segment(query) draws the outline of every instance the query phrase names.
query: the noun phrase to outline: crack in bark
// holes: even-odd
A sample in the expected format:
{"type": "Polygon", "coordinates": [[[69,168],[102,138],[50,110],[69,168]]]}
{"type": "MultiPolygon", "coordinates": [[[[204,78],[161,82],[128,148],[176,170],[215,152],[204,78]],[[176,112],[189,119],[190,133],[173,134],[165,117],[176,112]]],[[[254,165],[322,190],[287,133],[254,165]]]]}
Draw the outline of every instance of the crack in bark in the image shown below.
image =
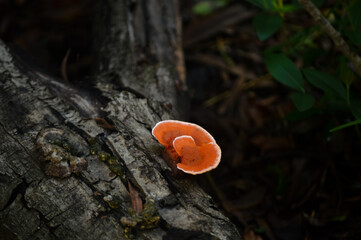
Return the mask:
{"type": "Polygon", "coordinates": [[[18,144],[27,154],[31,159],[32,157],[32,155],[25,146],[23,146],[21,142],[11,134],[8,132],[4,125],[0,122],[0,127],[2,127],[2,128],[6,134],[18,144]]]}

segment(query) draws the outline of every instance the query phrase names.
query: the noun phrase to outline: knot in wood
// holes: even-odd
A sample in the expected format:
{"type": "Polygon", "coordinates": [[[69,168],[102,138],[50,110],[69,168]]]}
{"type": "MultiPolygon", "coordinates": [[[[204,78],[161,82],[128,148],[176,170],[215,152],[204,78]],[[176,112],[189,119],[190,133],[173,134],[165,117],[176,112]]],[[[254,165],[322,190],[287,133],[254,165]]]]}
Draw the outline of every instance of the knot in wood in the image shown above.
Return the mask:
{"type": "Polygon", "coordinates": [[[45,174],[50,176],[64,178],[69,176],[73,173],[78,173],[87,168],[87,162],[85,157],[89,155],[88,145],[82,137],[68,129],[58,128],[47,128],[40,131],[37,137],[36,142],[37,149],[40,153],[40,158],[39,158],[43,165],[45,174]]]}

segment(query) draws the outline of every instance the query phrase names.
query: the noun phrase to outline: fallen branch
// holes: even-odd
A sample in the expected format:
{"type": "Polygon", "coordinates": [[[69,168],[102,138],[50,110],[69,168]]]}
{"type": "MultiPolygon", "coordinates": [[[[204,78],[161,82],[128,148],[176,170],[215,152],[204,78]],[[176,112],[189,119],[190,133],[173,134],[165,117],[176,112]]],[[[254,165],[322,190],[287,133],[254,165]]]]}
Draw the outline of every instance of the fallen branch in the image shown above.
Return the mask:
{"type": "Polygon", "coordinates": [[[337,47],[352,63],[355,71],[361,76],[361,57],[351,50],[349,46],[346,42],[342,37],[341,35],[331,24],[322,14],[318,8],[309,0],[299,0],[299,2],[302,6],[313,18],[317,23],[321,25],[321,26],[328,36],[332,39],[334,43],[337,47]]]}

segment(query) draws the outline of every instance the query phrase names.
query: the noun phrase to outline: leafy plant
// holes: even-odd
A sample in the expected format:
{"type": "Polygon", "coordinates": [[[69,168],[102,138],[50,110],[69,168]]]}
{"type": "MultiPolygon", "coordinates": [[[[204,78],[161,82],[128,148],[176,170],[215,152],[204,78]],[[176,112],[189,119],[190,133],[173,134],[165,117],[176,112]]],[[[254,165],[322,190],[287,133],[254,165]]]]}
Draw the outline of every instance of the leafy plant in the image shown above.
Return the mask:
{"type": "MultiPolygon", "coordinates": [[[[307,28],[301,22],[297,24],[288,22],[288,14],[302,13],[303,10],[297,0],[285,3],[281,0],[247,0],[262,11],[253,18],[253,25],[260,40],[264,41],[277,33],[288,40],[266,49],[264,55],[266,66],[270,74],[280,83],[295,90],[289,96],[297,109],[286,119],[300,119],[313,116],[314,112],[336,116],[341,116],[337,113],[342,112],[343,119],[350,119],[351,115],[355,120],[332,129],[332,132],[361,123],[361,100],[352,91],[351,86],[357,77],[346,58],[340,51],[334,52],[323,50],[322,39],[325,35],[317,24],[307,28]],[[293,61],[297,61],[297,66],[293,61]]],[[[356,53],[357,47],[361,46],[361,1],[353,0],[351,1],[340,1],[324,8],[322,13],[343,36],[356,53]]],[[[314,0],[313,2],[318,8],[323,6],[324,0],[314,0]]]]}
{"type": "Polygon", "coordinates": [[[257,34],[260,40],[264,40],[268,38],[279,30],[282,25],[282,21],[283,21],[282,17],[278,14],[272,14],[262,13],[260,14],[259,14],[254,18],[253,25],[256,29],[257,30],[257,34]]]}
{"type": "Polygon", "coordinates": [[[305,93],[304,85],[304,81],[302,75],[300,71],[297,67],[290,59],[283,55],[269,54],[268,53],[265,57],[265,61],[268,69],[271,75],[277,80],[285,85],[305,93]]]}

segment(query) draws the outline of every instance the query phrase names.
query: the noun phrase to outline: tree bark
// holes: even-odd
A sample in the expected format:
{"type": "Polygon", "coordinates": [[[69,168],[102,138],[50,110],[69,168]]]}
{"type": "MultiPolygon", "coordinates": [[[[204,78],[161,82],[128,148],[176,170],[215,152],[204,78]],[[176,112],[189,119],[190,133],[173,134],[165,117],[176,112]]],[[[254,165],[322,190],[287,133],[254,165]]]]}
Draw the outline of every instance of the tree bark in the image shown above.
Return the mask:
{"type": "Polygon", "coordinates": [[[162,148],[151,135],[151,128],[160,120],[185,118],[187,106],[180,40],[180,26],[176,1],[165,0],[140,0],[136,2],[121,0],[98,1],[95,11],[93,36],[95,62],[92,86],[81,87],[72,85],[47,75],[26,63],[0,40],[0,224],[0,239],[198,239],[241,239],[233,223],[218,210],[210,197],[190,177],[176,179],[161,156],[162,148]]]}

